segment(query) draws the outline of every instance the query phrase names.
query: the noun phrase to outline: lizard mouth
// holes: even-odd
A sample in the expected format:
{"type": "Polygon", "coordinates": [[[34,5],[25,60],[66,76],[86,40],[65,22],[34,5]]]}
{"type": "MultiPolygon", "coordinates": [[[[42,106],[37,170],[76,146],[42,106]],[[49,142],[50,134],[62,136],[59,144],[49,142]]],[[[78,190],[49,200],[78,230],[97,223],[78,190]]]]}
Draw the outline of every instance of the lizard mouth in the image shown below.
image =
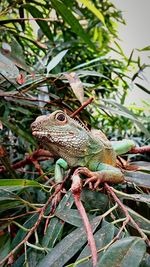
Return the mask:
{"type": "Polygon", "coordinates": [[[38,131],[34,130],[32,133],[33,136],[38,136],[36,137],[40,136],[38,137],[47,136],[48,134],[48,132],[44,131],[38,131]]]}

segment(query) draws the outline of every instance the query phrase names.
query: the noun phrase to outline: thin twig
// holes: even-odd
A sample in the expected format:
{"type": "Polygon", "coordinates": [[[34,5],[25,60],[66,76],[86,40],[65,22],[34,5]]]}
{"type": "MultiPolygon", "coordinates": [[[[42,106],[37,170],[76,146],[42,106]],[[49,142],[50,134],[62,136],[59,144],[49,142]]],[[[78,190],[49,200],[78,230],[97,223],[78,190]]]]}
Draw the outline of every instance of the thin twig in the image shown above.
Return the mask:
{"type": "Polygon", "coordinates": [[[133,219],[130,215],[128,211],[121,201],[120,200],[116,195],[114,192],[112,187],[111,187],[106,183],[105,182],[105,187],[108,192],[109,190],[110,195],[111,194],[114,199],[118,204],[119,205],[126,216],[127,219],[128,220],[124,222],[124,223],[122,227],[124,228],[124,227],[127,223],[127,221],[129,222],[130,221],[131,223],[139,233],[143,239],[144,239],[148,246],[150,246],[150,240],[148,238],[141,229],[138,225],[133,219]]]}
{"type": "Polygon", "coordinates": [[[82,110],[93,101],[94,98],[92,97],[90,98],[86,101],[74,112],[69,116],[71,117],[75,117],[80,111],[81,113],[81,109],[82,110]]]}
{"type": "MultiPolygon", "coordinates": [[[[43,160],[44,157],[44,161],[46,159],[53,158],[53,155],[48,151],[43,149],[39,149],[35,151],[30,155],[28,155],[25,157],[26,158],[14,164],[12,164],[12,168],[14,169],[18,169],[23,167],[28,164],[29,164],[34,160],[43,160]]],[[[0,168],[0,173],[5,172],[5,168],[3,166],[1,167],[0,168]]]]}

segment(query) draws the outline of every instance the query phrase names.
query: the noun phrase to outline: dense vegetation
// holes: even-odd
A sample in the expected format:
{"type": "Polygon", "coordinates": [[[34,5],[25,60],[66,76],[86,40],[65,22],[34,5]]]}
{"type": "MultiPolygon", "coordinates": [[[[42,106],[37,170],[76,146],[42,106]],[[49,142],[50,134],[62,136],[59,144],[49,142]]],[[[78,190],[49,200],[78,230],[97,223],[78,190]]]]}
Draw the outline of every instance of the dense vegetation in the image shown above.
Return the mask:
{"type": "MultiPolygon", "coordinates": [[[[76,208],[70,190],[71,182],[67,181],[65,185],[66,192],[53,215],[50,214],[52,197],[55,190],[50,182],[54,175],[54,160],[51,154],[38,147],[36,140],[31,135],[30,125],[38,115],[49,113],[57,109],[62,109],[71,114],[90,99],[94,98],[91,104],[82,109],[78,116],[89,128],[100,128],[106,133],[109,139],[117,140],[127,137],[133,138],[138,145],[142,146],[147,145],[150,137],[150,123],[148,113],[150,105],[145,102],[145,108],[140,109],[135,105],[129,108],[125,105],[128,92],[137,86],[148,94],[148,89],[143,86],[141,73],[148,66],[140,62],[140,51],[138,58],[134,58],[134,50],[128,59],[118,43],[117,27],[118,23],[125,23],[121,13],[110,1],[86,0],[50,0],[13,1],[3,0],[0,11],[0,41],[1,45],[0,58],[0,125],[1,129],[0,158],[1,163],[0,171],[0,261],[4,259],[2,266],[90,266],[89,259],[90,252],[88,248],[86,234],[79,214],[76,208]],[[139,76],[142,82],[136,81],[139,76]]],[[[150,266],[150,258],[146,247],[150,233],[149,210],[150,200],[149,193],[150,183],[149,152],[141,155],[128,154],[124,159],[131,160],[134,165],[142,167],[140,171],[126,171],[126,175],[134,182],[114,186],[115,200],[102,186],[100,191],[94,191],[84,188],[82,192],[82,200],[95,232],[94,236],[97,244],[99,260],[98,266],[117,266],[118,260],[121,266],[150,266]],[[116,199],[122,200],[124,209],[119,208],[116,199]],[[118,232],[120,240],[112,244],[118,232]]],[[[142,50],[149,50],[148,46],[142,50]]]]}

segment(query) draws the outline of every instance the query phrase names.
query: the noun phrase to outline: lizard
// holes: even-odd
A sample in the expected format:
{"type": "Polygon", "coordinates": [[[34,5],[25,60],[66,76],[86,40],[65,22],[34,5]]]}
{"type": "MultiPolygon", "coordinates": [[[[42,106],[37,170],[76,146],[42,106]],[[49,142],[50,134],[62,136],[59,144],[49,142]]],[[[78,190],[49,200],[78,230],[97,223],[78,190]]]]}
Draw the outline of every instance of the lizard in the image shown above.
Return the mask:
{"type": "Polygon", "coordinates": [[[55,169],[55,179],[56,183],[60,183],[63,179],[62,168],[65,170],[69,168],[78,167],[78,172],[87,176],[86,182],[92,189],[92,183],[95,182],[94,188],[96,188],[99,184],[103,182],[114,183],[122,183],[124,180],[124,176],[121,170],[116,167],[117,156],[125,153],[132,149],[135,145],[134,141],[129,139],[125,139],[121,141],[117,141],[113,142],[109,141],[105,135],[101,130],[89,130],[84,127],[80,122],[75,119],[70,117],[66,113],[61,110],[56,110],[50,114],[37,117],[35,121],[31,124],[32,134],[43,144],[46,149],[50,151],[59,158],[56,162],[55,169]]]}
{"type": "MultiPolygon", "coordinates": [[[[61,110],[56,110],[50,114],[37,117],[35,121],[31,124],[32,134],[43,143],[44,147],[59,158],[56,162],[55,167],[55,181],[59,189],[59,184],[63,179],[63,169],[66,170],[69,168],[77,167],[72,176],[72,183],[71,190],[73,194],[75,203],[83,221],[87,234],[88,243],[90,247],[91,251],[93,266],[95,267],[97,263],[97,250],[94,238],[92,233],[92,229],[84,208],[80,200],[80,196],[82,185],[79,174],[87,176],[85,184],[89,184],[89,188],[93,189],[93,182],[94,184],[94,189],[98,187],[100,183],[104,182],[111,183],[122,183],[124,180],[124,176],[121,170],[116,167],[117,159],[117,155],[119,155],[128,152],[131,148],[135,147],[135,143],[131,140],[124,140],[116,142],[110,142],[101,130],[87,130],[84,126],[61,110]]],[[[54,201],[54,205],[57,204],[61,193],[59,193],[54,201]]]]}

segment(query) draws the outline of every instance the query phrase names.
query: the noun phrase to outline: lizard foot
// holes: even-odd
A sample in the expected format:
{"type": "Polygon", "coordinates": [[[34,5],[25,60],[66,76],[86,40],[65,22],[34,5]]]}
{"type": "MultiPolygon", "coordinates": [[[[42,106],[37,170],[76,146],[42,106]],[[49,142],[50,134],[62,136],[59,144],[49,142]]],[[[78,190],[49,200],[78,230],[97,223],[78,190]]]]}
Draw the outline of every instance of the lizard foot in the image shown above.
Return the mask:
{"type": "Polygon", "coordinates": [[[92,190],[97,189],[100,184],[104,181],[104,174],[99,172],[93,172],[88,169],[89,168],[84,167],[80,167],[74,172],[77,174],[82,174],[88,177],[86,178],[83,186],[87,185],[88,184],[90,189],[92,190]]]}

